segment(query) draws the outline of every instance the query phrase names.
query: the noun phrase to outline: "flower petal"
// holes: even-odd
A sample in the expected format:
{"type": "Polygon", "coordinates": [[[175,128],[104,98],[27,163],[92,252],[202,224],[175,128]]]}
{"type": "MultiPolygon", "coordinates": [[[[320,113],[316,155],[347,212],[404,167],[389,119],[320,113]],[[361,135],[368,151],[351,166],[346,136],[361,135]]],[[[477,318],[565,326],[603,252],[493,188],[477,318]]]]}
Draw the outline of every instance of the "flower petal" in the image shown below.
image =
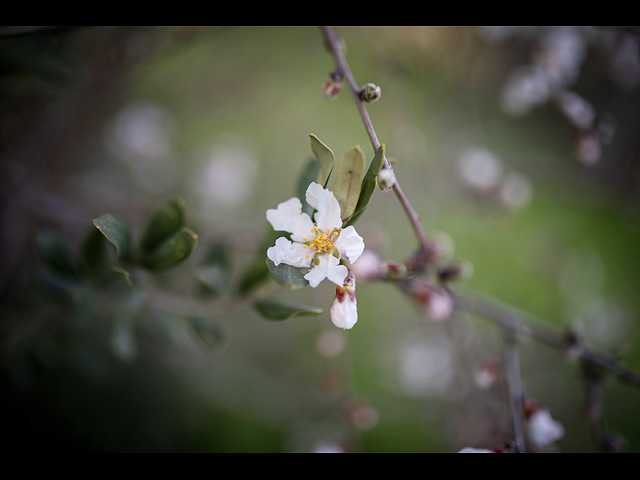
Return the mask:
{"type": "Polygon", "coordinates": [[[296,196],[287,201],[280,203],[276,209],[268,209],[266,215],[268,220],[276,231],[284,231],[292,233],[292,239],[299,242],[306,241],[302,239],[311,236],[311,231],[314,225],[309,216],[305,213],[301,213],[302,207],[301,201],[296,196]]]}
{"type": "Polygon", "coordinates": [[[299,243],[293,243],[284,237],[281,237],[276,240],[275,246],[269,247],[267,250],[267,256],[277,267],[281,262],[295,267],[309,267],[314,253],[299,243]]]}
{"type": "Polygon", "coordinates": [[[331,319],[333,324],[339,328],[350,329],[356,324],[358,319],[357,304],[355,289],[355,276],[353,272],[349,272],[344,282],[344,285],[336,287],[336,294],[331,309],[331,319]]]}
{"type": "Polygon", "coordinates": [[[357,304],[354,291],[352,296],[349,292],[345,292],[343,295],[337,294],[330,311],[332,324],[333,323],[337,328],[350,329],[356,324],[358,319],[357,304]]]}
{"type": "Polygon", "coordinates": [[[312,268],[304,277],[309,283],[311,287],[315,288],[326,278],[337,285],[342,286],[348,273],[347,267],[339,264],[339,260],[331,254],[322,254],[318,256],[319,263],[312,268]]]}
{"type": "Polygon", "coordinates": [[[312,182],[307,189],[306,194],[306,200],[311,206],[317,210],[314,218],[319,229],[325,234],[329,228],[333,230],[342,226],[341,212],[339,204],[333,193],[329,190],[324,188],[319,184],[312,182]]]}
{"type": "Polygon", "coordinates": [[[334,245],[340,252],[341,256],[345,257],[352,263],[358,259],[364,250],[365,245],[362,237],[358,235],[358,234],[353,226],[349,226],[341,231],[339,236],[334,243],[334,245]]]}

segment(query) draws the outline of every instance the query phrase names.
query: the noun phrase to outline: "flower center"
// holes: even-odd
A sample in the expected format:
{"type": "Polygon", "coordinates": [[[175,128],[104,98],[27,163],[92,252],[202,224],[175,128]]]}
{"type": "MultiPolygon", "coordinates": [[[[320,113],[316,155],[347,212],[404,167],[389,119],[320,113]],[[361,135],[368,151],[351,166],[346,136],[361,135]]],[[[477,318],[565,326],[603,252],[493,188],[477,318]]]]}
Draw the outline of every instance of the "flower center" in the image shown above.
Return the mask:
{"type": "MultiPolygon", "coordinates": [[[[339,230],[334,230],[328,229],[326,233],[321,230],[316,226],[310,232],[313,233],[317,236],[311,239],[309,243],[310,248],[317,251],[317,253],[325,253],[329,251],[333,248],[333,243],[339,235],[339,230]]],[[[304,240],[307,241],[306,237],[304,240]]]]}

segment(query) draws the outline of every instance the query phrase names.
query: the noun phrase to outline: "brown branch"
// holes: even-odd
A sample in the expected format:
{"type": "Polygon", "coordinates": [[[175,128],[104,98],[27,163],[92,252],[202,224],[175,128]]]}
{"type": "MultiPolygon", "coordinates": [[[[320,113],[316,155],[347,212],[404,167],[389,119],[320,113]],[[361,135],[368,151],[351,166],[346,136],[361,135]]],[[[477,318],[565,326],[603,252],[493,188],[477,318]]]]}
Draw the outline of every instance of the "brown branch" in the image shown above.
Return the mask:
{"type": "MultiPolygon", "coordinates": [[[[321,28],[326,41],[332,52],[339,70],[349,85],[357,106],[374,149],[376,151],[380,148],[381,144],[378,139],[370,119],[365,105],[360,96],[361,89],[356,82],[350,69],[339,41],[332,29],[326,25],[321,28]]],[[[430,243],[420,221],[420,217],[409,201],[397,180],[396,180],[393,190],[409,218],[411,224],[419,242],[419,254],[417,260],[416,270],[421,271],[426,264],[430,248],[430,243]]],[[[383,162],[383,168],[392,170],[391,164],[388,161],[385,155],[383,162]]]]}
{"type": "MultiPolygon", "coordinates": [[[[466,308],[500,324],[514,333],[526,334],[547,345],[564,350],[575,346],[570,336],[551,327],[545,322],[535,319],[531,315],[517,314],[493,300],[470,294],[455,294],[457,304],[462,303],[466,308]]],[[[381,145],[376,135],[365,105],[360,96],[361,89],[356,82],[346,60],[338,38],[330,27],[325,26],[321,28],[328,46],[333,54],[338,68],[349,85],[373,147],[377,151],[381,145]]],[[[626,383],[640,387],[640,374],[621,363],[615,356],[581,344],[578,349],[578,356],[604,368],[626,383]]],[[[420,274],[426,265],[431,248],[430,243],[420,221],[420,217],[410,203],[397,181],[393,188],[408,217],[418,239],[420,248],[413,269],[420,274]]],[[[383,168],[393,170],[385,156],[383,168]]],[[[399,282],[402,288],[403,283],[399,282]]]]}
{"type": "Polygon", "coordinates": [[[518,347],[517,332],[510,326],[505,326],[505,334],[506,344],[504,350],[504,365],[506,373],[509,390],[510,405],[513,423],[514,437],[519,453],[525,453],[525,434],[524,429],[523,394],[520,373],[520,361],[518,347]]]}
{"type": "Polygon", "coordinates": [[[577,356],[603,368],[625,383],[635,386],[640,387],[640,374],[622,363],[616,356],[599,350],[583,343],[577,344],[574,338],[557,328],[553,327],[546,322],[531,315],[516,311],[512,308],[503,305],[497,301],[476,293],[462,292],[458,291],[455,295],[457,303],[489,320],[511,329],[516,332],[527,335],[549,346],[563,350],[574,349],[577,356]]]}

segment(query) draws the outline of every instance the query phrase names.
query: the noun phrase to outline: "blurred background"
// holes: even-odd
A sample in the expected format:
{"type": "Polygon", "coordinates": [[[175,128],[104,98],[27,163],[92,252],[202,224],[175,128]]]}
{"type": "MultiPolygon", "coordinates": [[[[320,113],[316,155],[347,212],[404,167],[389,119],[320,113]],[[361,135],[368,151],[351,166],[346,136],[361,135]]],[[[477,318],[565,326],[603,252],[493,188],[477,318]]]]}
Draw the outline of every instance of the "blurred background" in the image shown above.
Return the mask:
{"type": "MultiPolygon", "coordinates": [[[[316,452],[455,452],[466,446],[494,448],[513,439],[504,376],[486,367],[502,355],[502,332],[486,319],[457,312],[450,322],[428,321],[391,285],[358,280],[359,321],[351,331],[335,329],[328,316],[335,289],[325,281],[319,288],[287,291],[268,279],[258,289],[276,298],[323,308],[324,314],[272,323],[260,317],[248,302],[230,293],[254,261],[267,227],[265,211],[295,195],[298,178],[311,155],[309,134],[315,134],[339,156],[350,147],[360,144],[370,161],[374,153],[348,87],[333,101],[323,97],[320,86],[335,66],[317,27],[106,28],[2,27],[0,34],[0,266],[0,402],[6,417],[4,430],[14,449],[84,451],[316,452]],[[78,254],[95,218],[109,212],[129,224],[136,239],[152,209],[177,195],[185,198],[189,225],[199,236],[199,246],[189,260],[168,273],[146,278],[146,296],[134,295],[119,275],[108,288],[78,286],[79,297],[50,277],[39,247],[46,239],[59,238],[73,256],[78,254]],[[198,296],[194,269],[214,245],[225,245],[225,288],[206,297],[198,296]]],[[[347,58],[357,82],[379,84],[382,98],[367,109],[387,156],[397,158],[394,171],[431,237],[439,241],[447,255],[473,264],[473,275],[463,286],[487,294],[560,328],[575,328],[590,344],[619,356],[628,365],[640,370],[639,322],[640,304],[640,30],[636,27],[351,28],[335,29],[347,44],[347,58]]],[[[521,349],[522,384],[527,395],[547,407],[566,433],[546,451],[596,451],[584,413],[585,391],[578,364],[552,348],[525,339],[521,349]]],[[[415,237],[394,194],[377,191],[356,226],[371,257],[403,262],[416,248],[415,237]]],[[[640,451],[640,389],[606,378],[603,405],[608,429],[624,438],[625,451],[640,451]]]]}

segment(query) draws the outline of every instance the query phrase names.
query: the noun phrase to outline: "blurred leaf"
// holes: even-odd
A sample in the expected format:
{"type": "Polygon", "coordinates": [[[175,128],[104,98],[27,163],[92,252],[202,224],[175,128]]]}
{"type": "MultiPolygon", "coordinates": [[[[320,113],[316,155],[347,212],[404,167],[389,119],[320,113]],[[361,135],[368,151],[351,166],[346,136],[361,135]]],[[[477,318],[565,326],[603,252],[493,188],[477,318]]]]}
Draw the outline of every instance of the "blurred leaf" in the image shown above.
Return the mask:
{"type": "Polygon", "coordinates": [[[211,245],[203,263],[209,265],[217,265],[226,275],[231,271],[231,249],[228,243],[221,241],[217,241],[211,245]]]}
{"type": "Polygon", "coordinates": [[[212,293],[218,294],[228,290],[228,281],[224,271],[220,265],[206,265],[197,268],[195,272],[195,278],[212,293]]]}
{"type": "Polygon", "coordinates": [[[376,178],[383,165],[385,150],[385,146],[383,143],[377,151],[362,181],[360,194],[353,215],[348,223],[353,224],[357,218],[366,208],[376,188],[376,178]]]}
{"type": "Polygon", "coordinates": [[[262,300],[254,303],[254,306],[259,313],[265,318],[271,320],[283,320],[297,316],[318,315],[322,313],[322,309],[316,307],[291,304],[270,300],[262,300]]]}
{"type": "Polygon", "coordinates": [[[150,252],[170,236],[184,226],[185,220],[185,201],[181,198],[177,198],[167,203],[158,209],[150,218],[142,236],[140,242],[140,254],[143,256],[150,252]]]}
{"type": "Polygon", "coordinates": [[[283,236],[287,237],[288,234],[274,230],[269,224],[256,253],[256,257],[250,267],[244,273],[238,285],[237,290],[241,296],[245,296],[269,278],[269,269],[265,262],[267,249],[275,244],[276,239],[283,236]]]}
{"type": "Polygon", "coordinates": [[[320,167],[316,182],[325,187],[327,183],[335,162],[335,157],[333,151],[328,147],[313,134],[310,134],[311,146],[312,151],[319,163],[319,167],[320,167]]]}
{"type": "Polygon", "coordinates": [[[204,346],[210,350],[218,349],[224,345],[226,335],[220,326],[208,319],[199,317],[191,318],[191,324],[194,332],[204,345],[204,346]]]}
{"type": "Polygon", "coordinates": [[[117,219],[112,214],[106,214],[93,220],[93,223],[98,229],[107,239],[111,243],[116,247],[117,255],[119,260],[128,260],[131,256],[131,235],[129,226],[117,219]]]}
{"type": "Polygon", "coordinates": [[[151,252],[142,258],[142,264],[151,271],[158,272],[162,272],[175,267],[183,262],[190,256],[197,246],[198,240],[198,236],[191,230],[185,227],[182,227],[151,252]]]}
{"type": "Polygon", "coordinates": [[[271,277],[280,285],[292,289],[292,290],[306,287],[308,283],[303,274],[295,267],[282,263],[277,266],[269,259],[267,257],[266,261],[271,277]]]}
{"type": "Polygon", "coordinates": [[[333,192],[340,205],[341,211],[341,218],[345,220],[349,219],[353,214],[359,199],[361,188],[361,181],[366,165],[366,160],[363,151],[357,146],[348,150],[343,155],[337,167],[335,187],[333,192]]]}
{"type": "Polygon", "coordinates": [[[302,213],[307,213],[310,217],[312,214],[314,209],[306,200],[306,191],[310,183],[316,181],[320,170],[320,163],[313,157],[307,164],[299,180],[297,193],[302,205],[302,213]]]}
{"type": "Polygon", "coordinates": [[[211,245],[202,265],[196,269],[194,275],[202,287],[199,293],[207,296],[216,295],[230,290],[229,280],[231,269],[231,253],[229,245],[225,242],[219,241],[211,245]]]}
{"type": "Polygon", "coordinates": [[[68,275],[75,276],[76,272],[71,254],[66,245],[58,238],[52,234],[44,233],[39,233],[36,238],[36,242],[41,253],[47,264],[52,268],[57,271],[68,275]]]}
{"type": "Polygon", "coordinates": [[[80,257],[85,267],[91,271],[94,271],[105,265],[106,261],[105,236],[96,228],[91,228],[84,240],[80,250],[80,257]]]}
{"type": "Polygon", "coordinates": [[[36,277],[36,284],[40,287],[41,291],[53,300],[74,305],[78,305],[82,303],[86,289],[76,280],[62,272],[50,269],[39,273],[36,277]]]}

